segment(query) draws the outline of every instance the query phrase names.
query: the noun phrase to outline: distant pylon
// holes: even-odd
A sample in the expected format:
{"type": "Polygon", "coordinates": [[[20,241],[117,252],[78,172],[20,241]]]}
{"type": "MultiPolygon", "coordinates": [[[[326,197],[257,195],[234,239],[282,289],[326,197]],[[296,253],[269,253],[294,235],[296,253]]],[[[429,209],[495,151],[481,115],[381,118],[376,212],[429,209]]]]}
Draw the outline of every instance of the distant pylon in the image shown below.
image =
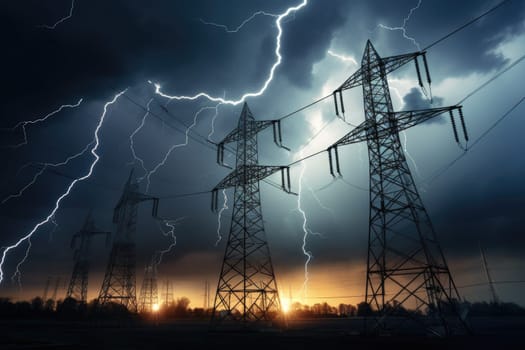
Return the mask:
{"type": "Polygon", "coordinates": [[[101,231],[96,228],[90,211],[86,218],[82,229],[73,236],[71,243],[71,249],[76,247],[77,238],[80,240],[79,247],[75,249],[74,256],[74,265],[72,274],[67,291],[66,296],[72,298],[81,303],[87,303],[88,282],[89,266],[90,262],[89,258],[91,237],[97,235],[106,235],[106,244],[108,243],[111,233],[109,232],[101,231]]]}
{"type": "Polygon", "coordinates": [[[237,141],[236,168],[216,186],[212,192],[212,207],[217,210],[217,190],[231,187],[235,188],[231,227],[217,288],[211,322],[212,329],[227,322],[243,326],[250,324],[265,323],[281,316],[281,306],[276,281],[264,228],[260,200],[259,181],[276,172],[281,171],[284,190],[290,192],[289,168],[280,166],[263,166],[258,164],[257,133],[272,125],[274,130],[274,141],[281,147],[280,132],[280,123],[276,121],[256,121],[245,102],[237,128],[228,134],[218,147],[218,163],[223,164],[224,144],[237,141]]]}
{"type": "Polygon", "coordinates": [[[133,180],[133,170],[131,172],[125,186],[121,197],[114,210],[113,222],[117,224],[117,228],[109,260],[99,296],[98,300],[100,305],[112,302],[123,305],[133,312],[137,312],[136,285],[136,245],[135,240],[138,210],[138,203],[146,201],[153,201],[152,217],[157,217],[158,198],[153,197],[140,193],[138,183],[133,180]]]}
{"type": "Polygon", "coordinates": [[[482,261],[482,265],[484,270],[487,281],[489,285],[491,295],[492,299],[492,302],[496,304],[500,302],[499,298],[497,295],[494,284],[488,265],[485,254],[485,252],[481,245],[481,242],[478,241],[481,257],[482,261]]]}
{"type": "Polygon", "coordinates": [[[139,312],[150,312],[154,311],[154,306],[159,304],[158,296],[157,277],[157,269],[156,264],[150,263],[145,269],[144,277],[141,289],[140,297],[139,302],[139,312]]]}
{"type": "Polygon", "coordinates": [[[372,44],[368,40],[360,69],[344,82],[334,93],[337,115],[345,113],[342,91],[361,85],[363,89],[365,116],[365,121],[328,148],[331,174],[340,173],[338,150],[339,146],[366,141],[368,146],[370,192],[368,251],[366,286],[366,301],[377,315],[372,332],[396,328],[394,320],[400,318],[417,321],[426,331],[441,335],[466,331],[466,326],[459,316],[457,304],[460,298],[429,217],[420,197],[406,160],[400,140],[399,132],[426,121],[445,112],[450,112],[455,139],[459,142],[453,111],[458,110],[464,137],[468,140],[461,106],[454,106],[412,111],[394,112],[386,75],[410,62],[415,62],[419,83],[423,87],[419,68],[418,57],[422,56],[428,84],[431,83],[425,52],[418,52],[383,58],[379,56],[372,44]],[[335,172],[333,165],[335,156],[335,172]]]}
{"type": "Polygon", "coordinates": [[[165,283],[165,289],[163,295],[163,303],[165,307],[169,307],[173,305],[174,299],[173,289],[172,285],[169,280],[166,280],[165,283]]]}

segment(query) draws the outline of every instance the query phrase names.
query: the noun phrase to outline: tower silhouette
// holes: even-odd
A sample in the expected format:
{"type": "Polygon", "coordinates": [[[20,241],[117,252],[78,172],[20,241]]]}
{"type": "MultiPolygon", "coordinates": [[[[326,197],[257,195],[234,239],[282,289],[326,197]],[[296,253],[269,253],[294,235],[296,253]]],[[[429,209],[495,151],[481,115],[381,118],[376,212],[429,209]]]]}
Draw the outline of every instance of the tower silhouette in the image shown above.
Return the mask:
{"type": "Polygon", "coordinates": [[[336,114],[345,113],[342,91],[361,85],[363,89],[365,121],[328,148],[331,175],[340,174],[338,146],[366,141],[368,145],[370,197],[368,248],[366,285],[366,301],[377,316],[372,331],[396,328],[395,321],[400,318],[415,321],[427,331],[438,334],[448,334],[467,329],[458,314],[457,303],[460,298],[428,214],[420,197],[409,168],[400,141],[399,132],[426,121],[445,112],[450,112],[455,138],[459,143],[453,111],[458,110],[465,137],[468,141],[461,106],[453,106],[421,110],[394,112],[386,75],[414,60],[420,86],[423,87],[418,61],[418,57],[422,56],[428,84],[432,84],[424,51],[389,57],[380,57],[368,40],[359,70],[347,79],[334,93],[336,114]],[[335,172],[333,165],[335,155],[335,172]]]}
{"type": "Polygon", "coordinates": [[[73,236],[71,243],[71,248],[75,248],[77,240],[80,242],[74,253],[74,265],[72,274],[67,291],[66,296],[74,299],[81,303],[87,303],[87,297],[88,279],[90,260],[89,258],[91,237],[98,235],[106,235],[106,244],[109,240],[111,233],[98,230],[96,227],[90,211],[85,220],[82,229],[73,236]]]}
{"type": "Polygon", "coordinates": [[[157,272],[157,267],[153,260],[148,266],[146,266],[143,280],[140,294],[139,305],[139,312],[150,312],[154,311],[154,305],[159,305],[158,293],[157,272]]]}
{"type": "Polygon", "coordinates": [[[261,209],[259,181],[276,172],[281,171],[283,190],[290,192],[289,168],[281,166],[268,166],[258,165],[257,133],[273,124],[275,143],[282,147],[280,136],[280,125],[275,121],[255,121],[247,104],[245,102],[240,116],[237,128],[228,134],[218,145],[218,163],[222,163],[225,144],[237,141],[236,160],[236,168],[212,190],[212,209],[217,209],[217,190],[235,187],[233,210],[230,231],[220,274],[212,313],[211,326],[215,328],[221,324],[231,323],[244,326],[253,325],[265,325],[281,316],[281,306],[268,243],[266,237],[261,209]]]}
{"type": "Polygon", "coordinates": [[[478,241],[482,263],[482,265],[488,285],[489,285],[491,297],[491,302],[497,305],[500,301],[495,289],[494,282],[491,275],[488,264],[485,254],[485,252],[481,245],[481,241],[478,241]]]}
{"type": "Polygon", "coordinates": [[[136,265],[136,245],[135,241],[138,210],[138,203],[146,201],[153,201],[152,217],[157,217],[158,198],[153,197],[140,193],[138,183],[133,180],[133,170],[132,170],[126,183],[121,197],[114,210],[113,222],[117,224],[117,228],[112,247],[109,260],[100,292],[98,300],[100,305],[113,302],[123,305],[133,312],[137,312],[136,285],[136,277],[135,273],[136,265]]]}

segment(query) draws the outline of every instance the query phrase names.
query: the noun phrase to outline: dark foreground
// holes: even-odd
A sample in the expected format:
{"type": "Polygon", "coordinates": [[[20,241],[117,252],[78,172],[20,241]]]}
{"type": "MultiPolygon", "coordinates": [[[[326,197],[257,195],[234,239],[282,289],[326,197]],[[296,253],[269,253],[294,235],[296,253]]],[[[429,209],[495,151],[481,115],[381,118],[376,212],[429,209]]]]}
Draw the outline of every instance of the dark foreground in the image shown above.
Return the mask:
{"type": "Polygon", "coordinates": [[[479,318],[470,321],[475,335],[440,338],[429,336],[396,336],[390,335],[371,337],[360,336],[355,330],[361,323],[359,319],[327,319],[291,321],[287,330],[279,331],[271,330],[255,332],[209,332],[207,321],[143,322],[71,322],[18,320],[12,321],[4,320],[0,321],[0,349],[113,349],[224,349],[229,347],[237,349],[266,349],[270,350],[315,348],[323,350],[334,349],[396,349],[400,348],[411,349],[417,347],[423,350],[436,349],[463,349],[472,350],[485,349],[504,350],[511,349],[525,349],[525,318],[479,318]]]}

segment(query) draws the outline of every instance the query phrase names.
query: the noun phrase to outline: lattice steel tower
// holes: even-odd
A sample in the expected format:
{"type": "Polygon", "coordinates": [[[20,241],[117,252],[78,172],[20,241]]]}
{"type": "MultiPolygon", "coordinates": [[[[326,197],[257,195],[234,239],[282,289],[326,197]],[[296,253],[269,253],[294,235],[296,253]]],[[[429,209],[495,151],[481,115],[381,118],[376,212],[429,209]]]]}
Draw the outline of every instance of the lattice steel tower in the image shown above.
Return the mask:
{"type": "Polygon", "coordinates": [[[366,301],[377,314],[374,330],[397,328],[396,320],[405,316],[423,326],[426,331],[439,334],[449,334],[466,327],[458,315],[457,304],[460,298],[429,217],[420,197],[409,168],[400,141],[399,132],[426,121],[445,112],[450,112],[455,138],[459,143],[453,111],[458,110],[465,137],[468,141],[461,106],[453,106],[413,111],[394,112],[386,75],[414,60],[419,82],[423,88],[417,57],[422,56],[428,84],[431,83],[425,52],[418,52],[383,58],[379,56],[369,40],[364,52],[360,69],[344,82],[334,93],[337,116],[339,111],[337,98],[339,94],[339,107],[344,115],[342,91],[362,85],[364,98],[365,121],[338,141],[328,148],[331,172],[334,176],[333,154],[335,158],[336,170],[340,175],[338,146],[366,141],[368,146],[370,197],[367,271],[366,286],[366,301]],[[412,308],[412,312],[405,311],[412,308]]]}
{"type": "Polygon", "coordinates": [[[81,303],[87,303],[87,297],[88,279],[90,260],[89,260],[91,237],[98,235],[106,235],[106,242],[107,244],[112,233],[99,230],[96,227],[90,211],[86,218],[82,229],[73,236],[71,243],[71,248],[75,248],[78,240],[80,242],[74,253],[74,265],[72,274],[67,291],[66,297],[72,298],[81,303]]]}
{"type": "Polygon", "coordinates": [[[225,144],[237,141],[236,168],[216,186],[212,192],[212,208],[217,209],[217,190],[235,187],[232,221],[213,308],[211,323],[212,328],[227,323],[244,326],[253,325],[264,325],[281,316],[281,306],[276,281],[264,228],[260,198],[259,181],[278,171],[282,172],[282,189],[290,192],[289,168],[281,166],[268,166],[258,165],[257,133],[271,125],[274,131],[274,140],[278,146],[282,147],[279,121],[256,121],[245,102],[237,128],[228,134],[218,146],[218,162],[222,164],[225,144]]]}
{"type": "Polygon", "coordinates": [[[141,193],[140,194],[138,183],[133,180],[133,172],[132,170],[126,183],[121,197],[114,210],[113,222],[117,224],[117,228],[105,275],[99,296],[99,304],[102,305],[111,302],[122,304],[132,311],[137,312],[136,287],[136,277],[135,273],[136,265],[136,245],[135,241],[138,209],[138,203],[146,201],[153,201],[152,217],[157,217],[158,199],[141,193]]]}
{"type": "Polygon", "coordinates": [[[148,266],[146,266],[143,280],[140,294],[139,305],[139,312],[150,312],[154,311],[154,305],[159,305],[158,293],[157,272],[157,266],[153,260],[148,266]]]}

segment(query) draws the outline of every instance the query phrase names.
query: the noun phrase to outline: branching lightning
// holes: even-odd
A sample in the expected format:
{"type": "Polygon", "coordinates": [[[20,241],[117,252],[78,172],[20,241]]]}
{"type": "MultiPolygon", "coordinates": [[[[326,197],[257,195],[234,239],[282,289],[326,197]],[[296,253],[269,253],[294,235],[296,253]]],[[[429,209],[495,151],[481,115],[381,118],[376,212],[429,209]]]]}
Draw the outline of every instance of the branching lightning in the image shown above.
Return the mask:
{"type": "Polygon", "coordinates": [[[248,92],[243,95],[237,100],[227,100],[224,98],[212,96],[205,92],[200,92],[193,96],[175,95],[169,95],[161,91],[161,86],[157,83],[149,82],[155,86],[155,93],[165,98],[172,100],[195,100],[204,97],[211,101],[231,105],[237,105],[243,102],[247,98],[261,96],[266,90],[273,79],[275,71],[282,61],[281,50],[281,39],[283,31],[281,26],[283,19],[296,12],[307,5],[308,0],[304,0],[298,5],[287,9],[284,13],[277,15],[275,23],[278,30],[278,33],[276,37],[276,42],[275,53],[276,59],[270,70],[269,76],[268,77],[261,88],[255,92],[248,92]]]}
{"type": "Polygon", "coordinates": [[[257,11],[250,16],[234,29],[229,29],[229,27],[223,24],[220,24],[212,22],[208,22],[202,19],[203,18],[198,19],[204,24],[213,26],[224,29],[225,32],[230,33],[236,33],[244,27],[244,25],[245,25],[256,17],[261,15],[266,16],[274,17],[278,17],[280,15],[270,13],[263,11],[257,11]]]}
{"type": "MultiPolygon", "coordinates": [[[[66,165],[71,161],[85,154],[93,144],[96,141],[92,141],[85,146],[83,150],[71,156],[67,157],[64,161],[56,163],[50,163],[40,162],[35,164],[42,166],[40,170],[36,172],[31,181],[21,188],[17,193],[9,195],[2,200],[0,204],[4,204],[10,200],[14,198],[18,198],[22,196],[25,191],[33,185],[35,184],[38,179],[44,172],[48,168],[54,168],[66,165]]],[[[27,164],[22,167],[23,168],[27,166],[27,164]]],[[[33,164],[32,162],[28,164],[33,164]]]]}
{"type": "Polygon", "coordinates": [[[30,250],[32,246],[31,240],[29,237],[27,240],[27,246],[25,254],[21,261],[16,265],[15,271],[11,278],[12,283],[13,282],[17,282],[20,289],[22,288],[21,279],[21,273],[20,269],[22,264],[27,260],[30,250]]]}
{"type": "Polygon", "coordinates": [[[130,142],[130,148],[132,155],[134,159],[134,163],[139,163],[143,171],[145,176],[148,174],[148,170],[146,168],[144,164],[144,160],[141,158],[137,156],[134,146],[134,138],[137,133],[144,127],[146,120],[146,119],[150,112],[150,106],[152,102],[155,99],[151,98],[148,102],[146,106],[146,111],[141,120],[141,122],[137,128],[132,133],[129,138],[130,142]]]}
{"type": "Polygon", "coordinates": [[[343,55],[341,54],[335,53],[331,50],[328,50],[327,53],[328,54],[333,57],[337,58],[344,62],[349,62],[357,66],[358,66],[358,63],[354,57],[350,56],[343,55]]]}
{"type": "Polygon", "coordinates": [[[308,268],[309,264],[313,257],[313,254],[306,248],[307,242],[307,238],[311,231],[308,227],[306,214],[301,205],[302,195],[301,197],[302,192],[303,178],[305,172],[306,166],[303,161],[301,166],[301,170],[299,180],[299,185],[297,200],[297,210],[302,217],[303,242],[301,247],[302,251],[306,258],[304,266],[304,280],[302,288],[305,301],[308,296],[308,290],[309,272],[308,268]]]}
{"type": "Polygon", "coordinates": [[[151,183],[151,176],[155,174],[162,166],[164,166],[169,157],[173,151],[178,148],[187,146],[189,141],[189,133],[197,124],[198,116],[203,112],[207,110],[214,109],[216,110],[218,106],[211,106],[213,107],[207,106],[209,107],[203,107],[196,112],[193,119],[193,123],[186,129],[185,134],[185,138],[184,142],[172,145],[168,150],[163,158],[155,167],[142,177],[137,179],[139,182],[146,179],[146,192],[148,194],[151,183]]]}
{"type": "Polygon", "coordinates": [[[394,27],[387,26],[383,24],[378,24],[378,27],[388,30],[393,31],[401,31],[404,38],[410,41],[417,47],[418,51],[421,51],[421,48],[419,44],[414,38],[409,36],[407,33],[407,29],[406,27],[413,13],[421,6],[422,0],[419,0],[417,5],[411,9],[406,17],[404,18],[402,26],[394,27]]]}
{"type": "Polygon", "coordinates": [[[50,30],[54,30],[58,25],[72,17],[74,9],[75,1],[76,0],[72,0],[70,10],[68,15],[67,16],[60,19],[55,23],[52,25],[48,25],[42,24],[44,25],[39,25],[36,27],[43,28],[50,30]]]}
{"type": "Polygon", "coordinates": [[[227,205],[228,198],[226,193],[226,189],[222,189],[223,199],[223,205],[219,211],[218,213],[217,220],[217,239],[215,245],[216,247],[221,242],[222,238],[222,236],[220,232],[221,226],[221,220],[222,214],[225,210],[229,209],[227,205]]]}
{"type": "Polygon", "coordinates": [[[54,217],[59,208],[62,201],[67,198],[76,184],[89,178],[92,174],[95,166],[99,161],[100,157],[97,151],[100,144],[99,136],[99,132],[104,122],[107,113],[108,107],[116,102],[121,95],[125,93],[128,89],[125,89],[114,96],[113,99],[104,104],[103,112],[100,117],[94,133],[94,140],[88,145],[92,145],[90,151],[94,158],[86,174],[73,180],[69,185],[64,193],[57,199],[53,208],[49,214],[41,221],[34,226],[32,230],[21,238],[15,243],[5,248],[2,253],[2,257],[0,263],[0,284],[4,278],[4,273],[3,268],[6,261],[7,254],[12,250],[16,249],[24,242],[31,238],[35,232],[43,226],[49,223],[54,217]]]}
{"type": "Polygon", "coordinates": [[[11,145],[7,147],[14,148],[18,148],[28,143],[26,126],[36,124],[43,122],[47,120],[56,114],[60,113],[63,109],[68,108],[74,108],[79,107],[83,100],[82,98],[75,104],[68,104],[62,105],[57,109],[53,111],[42,117],[40,117],[34,120],[23,121],[18,123],[13,127],[9,130],[13,131],[21,127],[23,134],[24,140],[20,143],[15,145],[11,145]]]}
{"type": "Polygon", "coordinates": [[[175,247],[177,243],[177,239],[175,231],[175,227],[180,221],[184,219],[184,217],[175,219],[163,219],[161,220],[164,225],[169,228],[167,231],[161,226],[159,220],[159,227],[162,233],[166,237],[171,237],[172,241],[169,246],[165,249],[156,251],[155,256],[154,262],[155,268],[162,263],[163,256],[171,251],[175,247]]]}

